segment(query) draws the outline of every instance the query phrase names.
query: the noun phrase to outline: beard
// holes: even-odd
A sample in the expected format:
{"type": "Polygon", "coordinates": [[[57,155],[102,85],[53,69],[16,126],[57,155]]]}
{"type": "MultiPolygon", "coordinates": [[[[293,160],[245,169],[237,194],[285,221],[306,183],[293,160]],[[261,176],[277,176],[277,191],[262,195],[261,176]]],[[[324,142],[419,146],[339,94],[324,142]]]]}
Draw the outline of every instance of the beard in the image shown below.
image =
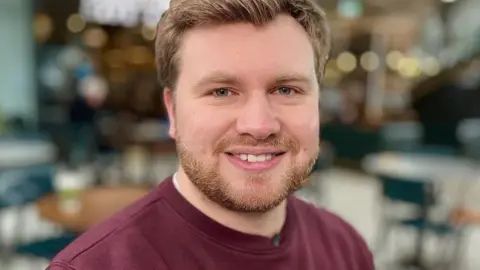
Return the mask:
{"type": "MultiPolygon", "coordinates": [[[[291,194],[300,189],[307,180],[318,155],[318,145],[312,155],[302,165],[291,159],[286,171],[280,177],[280,179],[271,179],[270,172],[253,173],[246,176],[241,187],[235,187],[233,183],[229,183],[221,173],[218,159],[214,164],[210,164],[197,158],[195,154],[188,149],[180,137],[177,137],[176,143],[180,164],[190,181],[211,201],[231,211],[249,213],[263,213],[271,210],[279,205],[291,194]]],[[[241,146],[280,147],[286,149],[293,159],[300,152],[300,146],[291,139],[271,136],[263,140],[257,140],[250,136],[242,135],[234,139],[220,141],[214,150],[214,155],[219,156],[226,153],[224,151],[230,146],[241,146]]]]}

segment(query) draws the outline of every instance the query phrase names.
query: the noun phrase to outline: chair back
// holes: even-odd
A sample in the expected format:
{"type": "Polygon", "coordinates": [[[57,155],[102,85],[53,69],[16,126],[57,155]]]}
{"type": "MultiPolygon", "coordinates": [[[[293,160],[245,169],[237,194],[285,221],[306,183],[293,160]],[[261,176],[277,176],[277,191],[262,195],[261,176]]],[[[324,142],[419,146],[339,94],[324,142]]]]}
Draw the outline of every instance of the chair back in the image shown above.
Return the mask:
{"type": "MultiPolygon", "coordinates": [[[[393,201],[400,201],[415,204],[421,206],[427,206],[435,204],[437,200],[434,190],[435,186],[431,183],[425,182],[420,179],[411,179],[387,177],[381,177],[384,196],[393,201]]],[[[457,151],[454,147],[439,145],[421,145],[402,151],[414,154],[427,154],[445,156],[454,156],[457,151]]]]}
{"type": "Polygon", "coordinates": [[[56,168],[53,164],[44,164],[42,165],[37,165],[26,167],[21,167],[0,171],[0,208],[24,205],[33,202],[43,196],[54,191],[53,180],[56,168]]]}
{"type": "Polygon", "coordinates": [[[419,206],[427,206],[435,204],[435,199],[433,195],[433,187],[431,184],[422,182],[390,177],[381,177],[382,183],[382,189],[384,197],[392,201],[397,202],[410,203],[419,206]]]}
{"type": "Polygon", "coordinates": [[[50,260],[55,259],[53,258],[64,249],[76,239],[77,235],[68,233],[57,237],[44,240],[19,246],[16,248],[16,252],[20,254],[34,256],[50,260]]]}

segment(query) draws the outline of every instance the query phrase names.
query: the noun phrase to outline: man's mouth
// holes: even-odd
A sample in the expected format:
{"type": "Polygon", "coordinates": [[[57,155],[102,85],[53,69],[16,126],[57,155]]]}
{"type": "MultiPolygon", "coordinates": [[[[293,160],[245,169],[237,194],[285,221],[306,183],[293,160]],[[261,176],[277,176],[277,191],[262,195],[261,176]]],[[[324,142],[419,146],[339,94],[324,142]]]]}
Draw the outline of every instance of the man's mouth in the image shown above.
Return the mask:
{"type": "Polygon", "coordinates": [[[238,148],[234,150],[229,150],[225,152],[228,160],[236,167],[244,171],[258,173],[270,170],[277,166],[283,159],[287,151],[282,149],[271,149],[249,148],[238,148]]]}
{"type": "Polygon", "coordinates": [[[241,160],[246,162],[253,163],[264,162],[269,161],[275,158],[285,154],[285,152],[267,153],[263,154],[259,154],[239,153],[231,153],[227,152],[226,154],[230,156],[239,158],[241,160]]]}

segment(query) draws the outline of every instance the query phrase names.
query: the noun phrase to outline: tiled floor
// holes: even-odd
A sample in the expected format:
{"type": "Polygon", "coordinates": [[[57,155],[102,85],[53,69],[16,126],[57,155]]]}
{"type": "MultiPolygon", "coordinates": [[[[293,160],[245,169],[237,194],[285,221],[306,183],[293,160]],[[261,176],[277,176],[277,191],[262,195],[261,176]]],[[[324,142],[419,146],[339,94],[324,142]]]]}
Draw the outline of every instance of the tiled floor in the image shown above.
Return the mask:
{"type": "MultiPolygon", "coordinates": [[[[323,174],[322,192],[324,195],[321,204],[335,212],[354,225],[372,247],[375,241],[381,203],[378,183],[372,178],[362,174],[344,169],[335,169],[323,174]]],[[[384,249],[381,254],[376,255],[379,265],[378,269],[392,270],[396,269],[388,263],[395,257],[400,257],[412,250],[413,233],[407,230],[398,230],[388,249],[384,249]]],[[[39,219],[32,206],[28,211],[26,224],[28,224],[28,234],[24,235],[25,240],[44,237],[58,233],[59,228],[39,219]]],[[[464,256],[465,262],[461,270],[471,270],[480,269],[480,257],[478,253],[480,246],[480,230],[473,229],[468,239],[464,256]]],[[[13,257],[9,267],[1,264],[0,269],[31,270],[45,269],[48,262],[44,260],[21,257],[13,257]]],[[[426,244],[427,257],[432,258],[440,253],[439,247],[444,247],[435,239],[429,238],[426,244]]],[[[12,213],[6,213],[1,219],[1,231],[2,235],[11,235],[10,231],[12,226],[11,219],[12,213]]],[[[480,184],[475,187],[469,189],[473,201],[468,202],[472,205],[476,205],[475,198],[480,197],[471,194],[480,194],[480,184]]],[[[459,189],[450,185],[446,185],[445,189],[450,191],[459,189]]]]}

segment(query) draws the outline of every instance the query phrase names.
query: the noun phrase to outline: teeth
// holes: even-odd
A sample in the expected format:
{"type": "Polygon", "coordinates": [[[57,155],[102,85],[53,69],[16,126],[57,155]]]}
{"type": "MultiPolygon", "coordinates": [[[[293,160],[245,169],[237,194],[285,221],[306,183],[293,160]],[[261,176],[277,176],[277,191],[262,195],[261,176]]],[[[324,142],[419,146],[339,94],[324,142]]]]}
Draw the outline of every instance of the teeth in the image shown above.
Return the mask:
{"type": "Polygon", "coordinates": [[[256,161],[259,162],[264,162],[266,159],[266,155],[259,155],[258,157],[257,155],[256,161]]]}
{"type": "Polygon", "coordinates": [[[272,159],[273,155],[271,154],[258,155],[246,154],[240,154],[236,156],[239,156],[241,160],[251,162],[263,162],[272,159]]]}

